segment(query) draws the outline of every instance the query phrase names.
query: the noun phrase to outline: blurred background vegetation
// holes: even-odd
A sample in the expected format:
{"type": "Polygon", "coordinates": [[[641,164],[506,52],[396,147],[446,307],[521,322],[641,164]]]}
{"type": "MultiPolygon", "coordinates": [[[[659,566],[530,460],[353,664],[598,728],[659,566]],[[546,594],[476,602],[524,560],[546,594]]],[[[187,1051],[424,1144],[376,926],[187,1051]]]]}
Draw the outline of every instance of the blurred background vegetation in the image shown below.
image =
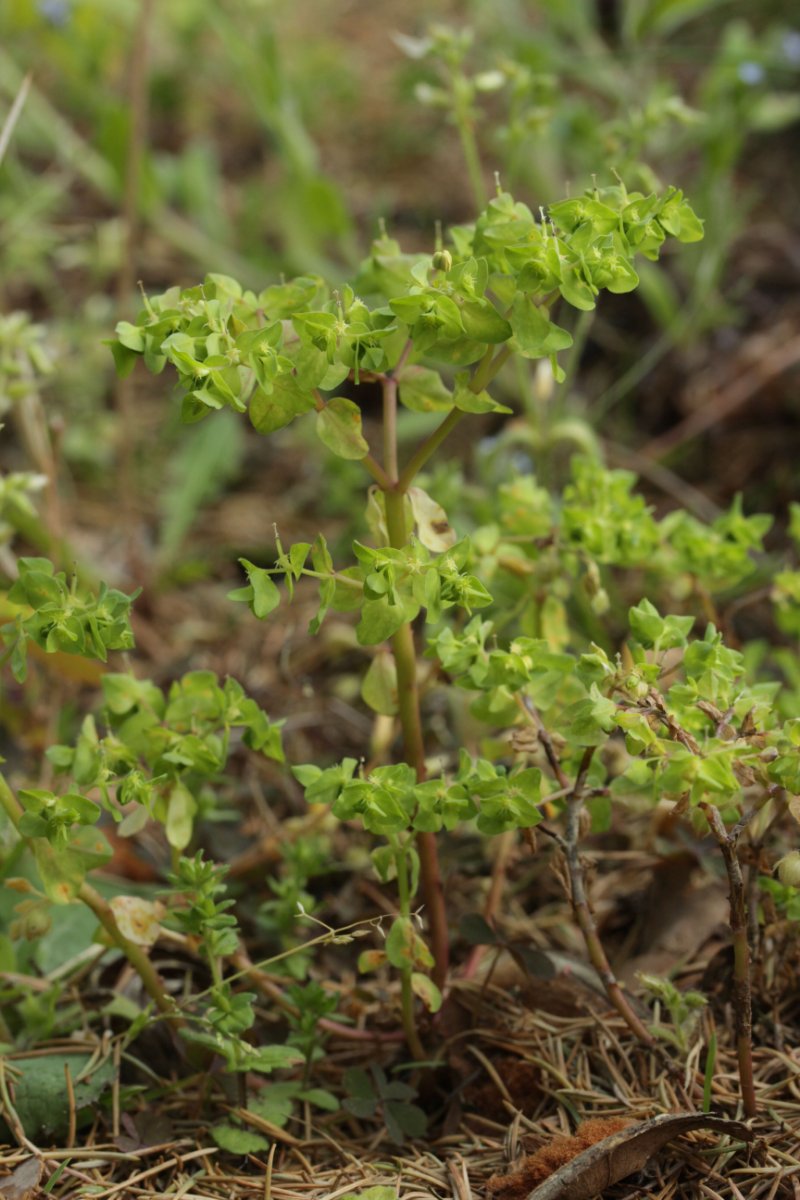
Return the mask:
{"type": "MultiPolygon", "coordinates": [[[[556,386],[541,370],[506,382],[521,414],[499,455],[488,426],[450,480],[477,474],[487,487],[507,473],[509,458],[552,484],[573,449],[601,446],[613,465],[632,466],[660,507],[687,502],[707,518],[743,490],[747,506],[781,512],[797,492],[798,409],[800,34],[785,3],[748,0],[471,0],[380,5],[364,0],[169,0],[15,0],[0,10],[0,109],[9,109],[28,72],[32,82],[0,171],[0,393],[37,392],[59,461],[62,524],[109,559],[108,498],[118,486],[118,463],[130,440],[105,338],[140,306],[137,285],[156,292],[220,270],[257,289],[280,275],[317,272],[344,281],[383,226],[408,249],[433,248],[435,225],[470,220],[499,181],[534,208],[619,175],[630,189],[677,184],[705,220],[705,240],[672,252],[666,271],[644,262],[641,289],[578,317],[566,383],[556,386]]],[[[285,494],[287,469],[294,484],[283,522],[303,511],[302,449],[291,430],[268,448],[225,414],[180,436],[166,384],[136,378],[125,406],[133,416],[140,528],[162,572],[213,573],[217,541],[223,558],[268,539],[271,525],[236,493],[285,494]],[[191,554],[185,543],[200,510],[204,536],[191,554]]],[[[49,467],[29,428],[1,445],[5,468],[49,467]]],[[[327,490],[331,517],[349,512],[358,468],[338,463],[327,490]]]]}

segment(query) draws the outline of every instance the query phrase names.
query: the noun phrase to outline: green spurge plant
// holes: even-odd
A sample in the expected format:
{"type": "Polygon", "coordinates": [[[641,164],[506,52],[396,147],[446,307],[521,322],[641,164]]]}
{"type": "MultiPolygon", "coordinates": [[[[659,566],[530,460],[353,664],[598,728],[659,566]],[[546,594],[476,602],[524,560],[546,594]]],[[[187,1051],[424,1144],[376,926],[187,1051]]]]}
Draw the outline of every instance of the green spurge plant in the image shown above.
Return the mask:
{"type": "Polygon", "coordinates": [[[551,308],[558,300],[580,310],[593,309],[600,291],[629,292],[637,286],[636,255],[655,259],[668,236],[691,242],[702,237],[701,224],[680,192],[672,187],[661,195],[630,193],[620,184],[553,205],[537,219],[528,207],[500,189],[473,225],[452,228],[447,248],[439,241],[433,255],[409,255],[383,233],[353,284],[332,292],[319,277],[302,277],[254,294],[225,276],[211,275],[203,285],[150,299],[136,324],[121,323],[113,347],[119,371],[129,371],[139,355],[154,372],[171,363],[181,383],[183,420],[197,421],[224,407],[247,413],[255,430],[268,435],[313,412],[317,437],[335,456],[361,461],[373,480],[366,513],[373,544],[354,542],[352,563],[336,567],[323,537],[285,549],[278,540],[274,565],[263,567],[242,559],[248,584],[231,594],[263,619],[279,605],[275,576],[284,578],[289,595],[303,576],[317,580],[321,604],[309,632],[316,633],[328,609],[358,612],[357,638],[367,648],[391,642],[391,656],[378,649],[364,681],[364,698],[379,712],[400,717],[405,761],[363,773],[353,757],[330,769],[312,765],[295,768],[310,802],[332,803],[334,814],[386,839],[373,856],[382,879],[396,878],[399,913],[386,940],[385,957],[401,974],[405,1031],[413,1053],[423,1056],[414,1016],[415,991],[435,1011],[448,967],[448,933],[436,834],[473,818],[486,834],[532,826],[538,819],[542,785],[538,766],[505,773],[487,760],[474,764],[464,752],[455,775],[428,778],[414,623],[422,612],[433,627],[457,611],[468,613],[492,604],[492,595],[474,571],[475,549],[467,538],[458,539],[440,505],[415,482],[419,473],[465,414],[510,412],[487,389],[511,356],[549,360],[556,380],[564,377],[556,355],[571,344],[571,335],[551,318],[551,308]],[[441,421],[401,465],[398,455],[398,404],[414,412],[441,412],[441,421]],[[378,382],[383,396],[381,452],[373,453],[366,436],[357,388],[378,382]],[[430,950],[417,928],[413,906],[420,881],[429,923],[430,950]]]}
{"type": "MultiPolygon", "coordinates": [[[[376,713],[399,723],[404,751],[394,763],[385,744],[368,767],[352,755],[335,764],[294,765],[309,804],[329,806],[340,821],[360,824],[373,839],[372,860],[379,879],[396,887],[397,909],[381,947],[361,954],[361,969],[393,968],[399,975],[403,1032],[415,1059],[428,1057],[416,1002],[437,1011],[449,970],[449,923],[440,864],[441,835],[471,824],[486,837],[541,826],[565,853],[575,917],[610,999],[642,1041],[654,1043],[611,971],[593,921],[578,848],[586,814],[597,830],[608,824],[611,804],[668,798],[718,841],[730,882],[738,1049],[745,1107],[753,1112],[747,920],[737,845],[756,812],[779,811],[786,793],[800,786],[797,721],[782,721],[773,683],[748,681],[743,654],[727,646],[717,628],[715,597],[747,580],[766,525],[735,506],[710,527],[681,512],[656,522],[627,472],[608,472],[590,457],[577,457],[562,497],[553,499],[529,474],[508,480],[470,537],[458,537],[443,507],[420,483],[420,475],[459,422],[486,413],[493,421],[512,411],[488,390],[510,360],[548,360],[555,379],[571,335],[552,318],[555,305],[591,310],[602,290],[628,292],[637,286],[636,256],[655,259],[668,236],[695,242],[702,227],[680,192],[630,193],[620,184],[553,205],[538,215],[500,190],[472,225],[455,227],[431,254],[406,254],[384,232],[352,284],[333,290],[313,275],[270,286],[257,296],[224,275],[150,299],[135,324],[121,323],[113,349],[119,370],[173,367],[181,383],[183,420],[195,422],[225,408],[246,414],[257,432],[270,435],[310,413],[321,444],[336,457],[361,462],[369,476],[364,535],[353,541],[351,559],[336,564],[323,536],[277,549],[268,566],[241,559],[246,583],[230,594],[263,620],[305,580],[317,587],[320,601],[309,631],[316,634],[329,610],[354,616],[357,640],[370,657],[361,696],[376,713]],[[478,753],[456,738],[434,758],[421,703],[447,680],[455,714],[463,697],[487,733],[478,753]],[[694,612],[664,616],[646,599],[631,608],[622,651],[609,596],[631,568],[677,603],[706,613],[706,634],[693,640],[694,612]],[[433,423],[401,463],[398,437],[405,410],[433,423]],[[378,444],[363,399],[378,384],[383,397],[378,444]]],[[[0,789],[3,808],[36,862],[46,897],[55,902],[83,901],[133,965],[155,1005],[202,1054],[218,1053],[233,1072],[266,1071],[313,1057],[332,1008],[324,994],[296,988],[284,995],[244,954],[222,869],[192,850],[195,822],[211,811],[234,740],[281,762],[280,729],[236,683],[200,670],[167,689],[116,671],[103,676],[101,708],[85,719],[74,744],[52,746],[53,789],[0,789]],[[142,934],[86,878],[107,856],[99,820],[113,820],[124,837],[153,819],[163,825],[173,855],[169,917],[150,907],[142,934]],[[147,953],[160,920],[205,960],[212,981],[207,991],[180,1006],[167,991],[147,953]],[[233,986],[241,974],[288,1012],[292,1028],[288,1047],[253,1047],[254,996],[233,986]]],[[[128,617],[132,598],[104,588],[94,595],[40,559],[23,559],[8,599],[15,610],[2,632],[16,677],[23,679],[30,648],[99,657],[133,645],[128,617]]],[[[293,942],[286,896],[303,906],[303,884],[315,867],[309,860],[261,915],[293,942]]],[[[305,948],[338,937],[329,928],[305,948]]],[[[400,1095],[379,1090],[384,1107],[400,1095]]],[[[305,1086],[286,1100],[314,1096],[305,1086]]]]}
{"type": "Polygon", "coordinates": [[[320,603],[309,632],[316,633],[328,609],[356,613],[358,642],[376,650],[363,682],[363,698],[377,713],[400,717],[404,761],[362,769],[356,759],[294,767],[310,803],[330,804],[335,815],[381,838],[372,858],[380,879],[396,881],[398,910],[382,950],[361,955],[364,970],[388,962],[400,974],[404,1030],[413,1055],[424,1057],[413,997],[437,1010],[448,967],[448,929],[436,835],[472,820],[484,835],[534,828],[553,807],[565,813],[565,834],[551,833],[567,856],[574,913],[609,996],[641,1039],[653,1042],[614,978],[595,929],[584,887],[578,843],[584,807],[598,829],[609,820],[609,803],[632,796],[669,797],[716,837],[729,875],[735,960],[736,1035],[745,1108],[755,1111],[750,1054],[749,947],[737,843],[757,810],[779,804],[800,766],[791,722],[781,726],[772,707],[776,684],[746,684],[742,655],[726,646],[712,622],[699,642],[690,640],[694,615],[662,616],[647,599],[631,609],[628,649],[614,657],[598,644],[576,654],[581,622],[570,627],[569,592],[579,578],[589,627],[608,610],[609,568],[641,568],[658,578],[714,616],[714,595],[745,581],[770,521],[743,516],[739,502],[710,527],[681,511],[656,523],[625,472],[606,472],[593,459],[575,459],[572,479],[558,506],[527,477],[501,488],[495,522],[459,540],[441,506],[417,483],[419,474],[465,414],[509,412],[487,389],[510,358],[549,359],[555,379],[564,378],[557,357],[572,338],[550,315],[555,302],[590,311],[601,290],[628,292],[637,286],[636,254],[655,260],[667,236],[694,242],[702,227],[680,192],[629,195],[621,184],[553,205],[537,220],[528,208],[500,190],[473,225],[454,228],[432,255],[407,255],[384,233],[353,284],[332,293],[319,278],[301,278],[254,295],[226,277],[210,276],[202,286],[153,298],[135,325],[121,324],[114,352],[123,371],[141,354],[153,371],[171,362],[181,381],[183,419],[196,421],[225,406],[247,413],[255,429],[267,435],[312,412],[318,438],[335,456],[361,461],[372,478],[366,517],[373,544],[354,541],[352,562],[335,566],[323,537],[285,549],[279,541],[270,567],[242,560],[248,584],[231,594],[263,619],[281,602],[275,577],[284,579],[289,596],[303,577],[317,581],[320,603]],[[452,683],[475,694],[473,713],[496,730],[511,727],[514,762],[509,769],[503,753],[475,758],[462,746],[441,771],[429,773],[422,714],[415,624],[422,613],[430,631],[427,654],[452,683]],[[398,456],[398,404],[416,413],[440,412],[440,421],[402,464],[398,456]],[[357,389],[377,383],[383,396],[381,453],[372,453],[357,389]],[[431,946],[422,936],[415,904],[421,883],[431,946]],[[519,631],[503,641],[508,599],[519,631]],[[612,740],[625,742],[615,759],[597,753],[612,740]]]}

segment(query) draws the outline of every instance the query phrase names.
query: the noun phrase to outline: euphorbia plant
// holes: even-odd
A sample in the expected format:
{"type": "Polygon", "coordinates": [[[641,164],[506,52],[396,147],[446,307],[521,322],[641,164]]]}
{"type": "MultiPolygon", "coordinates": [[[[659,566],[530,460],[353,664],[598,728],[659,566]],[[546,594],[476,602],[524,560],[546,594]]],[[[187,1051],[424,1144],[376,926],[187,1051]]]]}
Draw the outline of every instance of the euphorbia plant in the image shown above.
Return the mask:
{"type": "MultiPolygon", "coordinates": [[[[632,608],[626,646],[614,655],[604,623],[619,570],[634,568],[658,588],[714,617],[716,595],[745,581],[768,521],[744,516],[738,503],[710,526],[680,512],[656,522],[627,472],[608,472],[592,458],[576,458],[562,498],[552,498],[529,476],[509,479],[494,498],[493,519],[462,539],[418,477],[458,422],[472,414],[510,413],[488,390],[509,359],[547,359],[555,379],[571,335],[551,316],[553,305],[589,309],[602,289],[627,292],[636,286],[635,253],[654,258],[667,235],[695,241],[701,226],[679,192],[645,197],[616,186],[557,204],[539,218],[501,192],[471,226],[456,227],[431,255],[406,255],[383,234],[353,285],[332,291],[316,276],[274,285],[257,296],[222,276],[151,299],[135,324],[121,323],[114,348],[119,370],[129,370],[139,355],[156,372],[171,362],[183,386],[183,419],[195,422],[226,406],[246,414],[257,431],[268,435],[311,413],[320,442],[335,456],[361,462],[369,475],[364,536],[353,541],[351,560],[336,565],[323,535],[285,548],[279,538],[269,566],[241,560],[247,583],[231,594],[265,619],[279,606],[281,578],[290,598],[301,579],[317,585],[320,603],[309,630],[317,634],[328,610],[354,614],[357,639],[371,657],[361,694],[372,710],[399,723],[404,753],[391,763],[386,739],[369,769],[351,756],[336,764],[294,765],[307,797],[379,839],[371,856],[380,879],[395,882],[398,909],[382,948],[361,955],[364,970],[387,963],[400,974],[404,1035],[415,1058],[426,1054],[416,1021],[415,996],[435,1011],[448,970],[448,920],[439,865],[439,835],[471,822],[486,836],[541,826],[566,854],[574,914],[609,997],[640,1039],[653,1040],[612,974],[594,925],[578,848],[586,811],[597,829],[608,821],[611,801],[667,796],[719,841],[731,886],[740,1069],[746,1108],[754,1109],[749,1043],[748,945],[737,844],[755,814],[800,785],[797,733],[771,703],[776,685],[747,683],[742,655],[726,647],[712,619],[702,640],[692,641],[693,614],[664,616],[646,599],[632,608]],[[455,740],[432,771],[421,698],[442,680],[471,701],[472,714],[493,734],[477,757],[455,740]],[[398,433],[403,408],[439,421],[401,463],[398,433]],[[374,448],[360,402],[377,383],[383,396],[380,432],[374,448]],[[416,897],[421,884],[431,945],[424,937],[416,897]],[[563,833],[542,822],[545,813],[565,816],[563,833]]],[[[56,789],[0,790],[7,815],[34,851],[47,896],[87,902],[164,1013],[177,1014],[147,954],[148,939],[127,937],[122,916],[85,879],[105,853],[94,827],[103,810],[129,835],[150,818],[162,822],[173,853],[172,895],[180,906],[174,929],[207,960],[213,983],[183,1032],[241,1072],[293,1061],[291,1048],[255,1050],[244,1037],[254,1018],[251,995],[233,989],[229,965],[292,1012],[295,1002],[250,963],[240,944],[220,868],[188,851],[196,818],[226,762],[234,729],[254,751],[282,758],[278,729],[236,683],[194,671],[164,692],[132,675],[106,674],[101,711],[85,720],[75,744],[48,751],[61,782],[56,789]]],[[[27,646],[94,655],[130,646],[129,597],[105,590],[93,597],[40,559],[29,559],[8,595],[17,615],[2,629],[18,679],[25,675],[27,646]]]]}
{"type": "Polygon", "coordinates": [[[422,1053],[413,1013],[415,989],[435,1009],[448,968],[448,926],[436,839],[438,831],[474,817],[486,834],[531,825],[537,821],[541,774],[536,766],[505,773],[488,763],[473,764],[465,752],[455,776],[428,778],[415,623],[422,612],[432,626],[452,611],[472,612],[493,602],[487,587],[474,573],[475,551],[467,538],[458,538],[440,505],[419,486],[416,478],[457,424],[470,414],[509,412],[487,389],[509,359],[549,359],[555,379],[564,379],[557,355],[571,344],[571,334],[553,319],[553,306],[590,311],[602,290],[625,293],[637,287],[636,254],[655,259],[668,236],[691,242],[702,237],[701,224],[680,192],[671,187],[663,195],[630,193],[620,184],[553,205],[537,219],[528,207],[499,190],[473,225],[451,228],[446,248],[439,239],[433,254],[406,254],[384,233],[352,284],[333,291],[318,277],[301,277],[254,294],[226,276],[210,275],[203,285],[150,299],[136,324],[121,323],[114,349],[119,371],[129,371],[139,355],[154,372],[170,363],[180,377],[183,420],[197,421],[226,406],[247,414],[256,431],[270,435],[309,412],[320,440],[334,456],[361,461],[372,480],[366,512],[373,545],[355,541],[352,562],[335,567],[323,536],[278,551],[273,565],[262,567],[243,559],[248,584],[232,594],[263,619],[280,603],[275,575],[284,578],[289,594],[303,576],[319,581],[320,606],[309,632],[316,633],[328,609],[358,612],[357,637],[362,646],[377,648],[364,682],[364,697],[378,712],[397,715],[402,731],[404,761],[363,774],[354,758],[324,770],[315,764],[296,768],[310,801],[332,801],[335,813],[386,839],[374,856],[382,878],[396,877],[400,912],[387,938],[385,955],[402,977],[404,1026],[413,1052],[422,1053]],[[440,421],[402,463],[398,453],[398,405],[419,413],[442,413],[440,421]],[[383,396],[379,445],[370,446],[362,419],[361,388],[378,383],[383,396]],[[430,951],[412,917],[420,877],[430,933],[430,951]]]}

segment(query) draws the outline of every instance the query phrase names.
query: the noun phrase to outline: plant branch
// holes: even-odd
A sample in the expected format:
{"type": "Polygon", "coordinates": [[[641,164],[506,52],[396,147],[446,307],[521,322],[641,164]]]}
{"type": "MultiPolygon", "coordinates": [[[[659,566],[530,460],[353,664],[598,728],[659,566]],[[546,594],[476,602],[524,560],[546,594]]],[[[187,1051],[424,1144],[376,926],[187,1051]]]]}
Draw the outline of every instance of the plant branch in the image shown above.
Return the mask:
{"type": "MultiPolygon", "coordinates": [[[[279,1008],[286,1013],[296,1017],[300,1016],[300,1009],[287,999],[280,987],[269,974],[254,964],[244,946],[240,945],[239,949],[230,959],[231,964],[237,969],[238,975],[246,979],[279,1008]]],[[[321,1018],[318,1022],[319,1028],[343,1039],[376,1043],[395,1043],[405,1038],[405,1032],[399,1029],[390,1031],[373,1031],[351,1027],[329,1018],[321,1018]]]]}
{"type": "MultiPolygon", "coordinates": [[[[397,675],[398,708],[403,737],[405,759],[416,771],[419,783],[425,779],[425,752],[420,710],[416,650],[412,625],[406,621],[397,631],[391,640],[397,675]]],[[[444,893],[435,834],[420,830],[417,839],[423,893],[428,917],[434,961],[433,980],[441,989],[446,981],[449,962],[449,937],[444,893]]],[[[401,550],[407,543],[404,493],[399,484],[395,489],[385,491],[386,518],[390,545],[401,550]]],[[[384,389],[393,381],[386,380],[384,389]]]]}
{"type": "Polygon", "coordinates": [[[565,794],[572,790],[572,786],[561,765],[551,737],[544,725],[536,707],[527,695],[516,693],[514,698],[525,720],[536,730],[537,738],[543,748],[553,773],[565,794]]]}
{"type": "Polygon", "coordinates": [[[449,82],[451,95],[453,119],[458,131],[468,177],[477,208],[482,209],[486,206],[487,196],[475,131],[475,123],[470,107],[470,103],[463,94],[461,84],[467,83],[462,72],[458,70],[449,72],[449,82]]]}
{"type": "Polygon", "coordinates": [[[398,479],[397,413],[398,385],[398,380],[393,375],[386,377],[382,385],[383,407],[383,464],[385,473],[393,483],[398,479]]]}
{"type": "MultiPolygon", "coordinates": [[[[120,930],[110,905],[90,884],[83,882],[76,896],[92,911],[115,945],[124,955],[140,977],[143,985],[161,1013],[170,1018],[177,1018],[177,1010],[173,1001],[166,993],[155,969],[144,949],[126,938],[120,930]]],[[[0,804],[17,831],[24,811],[5,778],[0,773],[0,804]]],[[[29,843],[29,839],[23,837],[24,842],[29,843]]]]}
{"type": "MultiPolygon", "coordinates": [[[[421,720],[414,635],[410,623],[404,623],[391,639],[397,675],[398,706],[406,761],[415,769],[418,783],[426,778],[424,739],[421,720]]],[[[423,891],[430,929],[435,966],[433,972],[434,981],[440,989],[445,983],[449,961],[449,938],[443,885],[435,835],[430,832],[418,832],[417,842],[423,891]]],[[[405,518],[403,508],[404,497],[402,493],[386,493],[387,519],[391,545],[405,545],[405,518]],[[398,528],[398,508],[401,533],[398,528]]]]}
{"type": "MultiPolygon", "coordinates": [[[[497,851],[491,874],[490,884],[483,908],[483,918],[490,927],[494,927],[495,916],[500,904],[507,874],[508,865],[512,857],[516,843],[516,830],[505,830],[497,839],[497,851]]],[[[473,947],[462,973],[462,978],[471,979],[476,973],[478,966],[488,947],[478,943],[473,947]]]]}
{"type": "MultiPolygon", "coordinates": [[[[416,1024],[414,997],[412,982],[413,963],[409,963],[401,968],[401,1001],[402,1021],[408,1047],[415,1059],[421,1062],[425,1057],[425,1052],[419,1037],[416,1024]]],[[[399,839],[393,839],[394,852],[400,914],[407,920],[411,920],[411,910],[409,886],[408,869],[404,846],[399,844],[399,839]]]]}
{"type": "Polygon", "coordinates": [[[173,1001],[164,990],[163,986],[156,970],[144,949],[126,938],[119,928],[110,905],[90,884],[83,882],[77,896],[92,911],[115,945],[126,957],[139,976],[147,992],[161,1013],[174,1020],[178,1017],[177,1009],[173,1001]]]}
{"type": "Polygon", "coordinates": [[[568,869],[573,912],[584,939],[590,960],[601,980],[608,999],[637,1038],[652,1049],[657,1047],[656,1040],[633,1010],[612,970],[598,933],[585,891],[584,873],[579,851],[580,818],[583,807],[585,785],[595,748],[588,746],[582,757],[573,789],[567,801],[567,816],[566,835],[562,842],[568,869]]]}
{"type": "Polygon", "coordinates": [[[752,1057],[752,1004],[750,970],[750,953],[747,924],[747,911],[744,882],[737,852],[740,824],[728,834],[717,807],[706,802],[701,802],[701,807],[722,853],[729,883],[730,923],[734,956],[732,996],[733,1000],[735,1035],[741,1095],[746,1117],[755,1117],[757,1113],[752,1057]]]}
{"type": "MultiPolygon", "coordinates": [[[[406,491],[418,473],[460,421],[465,414],[462,410],[454,408],[447,415],[438,427],[421,444],[401,472],[396,486],[399,491],[406,491]]],[[[493,345],[489,345],[483,357],[479,362],[468,389],[476,395],[483,390],[512,354],[511,347],[507,345],[495,354],[493,345]]]]}
{"type": "Polygon", "coordinates": [[[435,453],[440,446],[458,424],[465,414],[461,410],[454,408],[447,415],[437,428],[423,441],[401,472],[396,486],[399,491],[405,492],[412,483],[415,477],[425,464],[435,453]]]}

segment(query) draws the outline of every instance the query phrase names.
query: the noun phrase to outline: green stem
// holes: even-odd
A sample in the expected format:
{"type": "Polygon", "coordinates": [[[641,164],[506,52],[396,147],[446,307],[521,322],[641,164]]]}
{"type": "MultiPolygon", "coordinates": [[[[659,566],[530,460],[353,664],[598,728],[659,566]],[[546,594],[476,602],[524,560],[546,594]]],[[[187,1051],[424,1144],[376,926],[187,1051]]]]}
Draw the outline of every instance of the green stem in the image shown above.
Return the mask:
{"type": "MultiPolygon", "coordinates": [[[[419,783],[425,779],[425,751],[420,709],[415,642],[411,623],[404,623],[394,635],[391,641],[397,676],[398,708],[403,737],[405,759],[415,769],[419,783]]],[[[433,981],[441,988],[446,980],[449,961],[449,940],[444,892],[435,835],[430,832],[418,832],[417,840],[423,891],[428,916],[434,962],[433,981]]],[[[385,492],[387,524],[390,544],[397,549],[407,545],[403,491],[385,492]]]]}
{"type": "MultiPolygon", "coordinates": [[[[401,994],[402,1022],[409,1049],[416,1060],[425,1059],[425,1053],[416,1028],[414,997],[412,982],[413,963],[401,969],[401,994]]],[[[409,881],[405,848],[398,840],[392,839],[396,867],[400,916],[411,921],[409,881]]]]}
{"type": "MultiPolygon", "coordinates": [[[[434,431],[422,443],[401,472],[396,487],[401,492],[406,491],[419,471],[432,456],[465,414],[462,410],[453,408],[434,431]]],[[[510,356],[512,352],[510,346],[506,345],[495,355],[494,346],[489,345],[483,357],[478,364],[468,389],[476,394],[482,391],[494,377],[510,356]]]]}
{"type": "MultiPolygon", "coordinates": [[[[177,1015],[174,1003],[167,994],[151,961],[143,949],[125,937],[120,930],[110,905],[90,884],[84,882],[76,895],[92,911],[111,939],[114,945],[122,952],[139,975],[146,990],[160,1011],[167,1016],[173,1018],[177,1015]]],[[[13,793],[4,776],[0,773],[0,803],[16,830],[24,811],[13,793]]],[[[23,838],[26,843],[30,844],[29,839],[23,838]]]]}
{"type": "Polygon", "coordinates": [[[454,408],[439,425],[418,448],[406,465],[400,475],[397,485],[398,490],[405,492],[412,483],[416,475],[460,421],[465,414],[461,410],[454,408]]]}
{"type": "Polygon", "coordinates": [[[164,990],[162,983],[150,959],[142,948],[123,936],[119,928],[110,905],[90,884],[84,882],[78,892],[78,898],[89,907],[108,934],[116,947],[122,952],[139,975],[146,990],[160,1012],[169,1018],[175,1019],[177,1015],[176,1005],[164,990]]]}
{"type": "MultiPolygon", "coordinates": [[[[393,635],[391,642],[397,676],[398,706],[406,761],[415,768],[418,782],[425,780],[425,756],[419,697],[416,648],[412,626],[407,622],[393,635]]],[[[449,963],[449,938],[442,880],[435,835],[430,832],[418,832],[417,839],[423,893],[427,910],[434,961],[433,980],[441,988],[445,984],[449,963]]],[[[407,543],[405,511],[405,487],[397,478],[397,380],[389,375],[383,382],[384,437],[385,470],[388,476],[397,482],[384,491],[388,537],[391,547],[402,549],[407,543]]],[[[402,986],[409,993],[408,1002],[413,1004],[409,978],[402,986]]]]}
{"type": "Polygon", "coordinates": [[[479,209],[486,208],[487,196],[475,131],[474,122],[465,103],[458,94],[458,80],[452,76],[451,81],[451,93],[453,100],[453,117],[457,127],[474,201],[479,209]]]}
{"type": "Polygon", "coordinates": [[[360,460],[370,474],[381,489],[385,489],[391,486],[391,481],[372,454],[367,454],[364,458],[360,460]]]}
{"type": "Polygon", "coordinates": [[[398,381],[393,374],[384,379],[382,388],[383,396],[383,434],[384,468],[386,474],[391,481],[396,481],[398,477],[397,434],[397,415],[398,381]]]}
{"type": "MultiPolygon", "coordinates": [[[[421,445],[398,477],[397,472],[397,380],[390,375],[383,379],[384,419],[384,471],[388,478],[397,481],[384,488],[387,529],[390,546],[401,550],[408,542],[405,512],[405,494],[416,474],[434,453],[464,414],[454,408],[439,426],[421,445]]],[[[424,738],[421,720],[414,634],[410,623],[405,623],[391,638],[397,676],[398,707],[406,761],[415,768],[418,781],[422,782],[426,777],[424,738]]],[[[432,978],[441,989],[446,981],[449,962],[449,936],[443,884],[435,835],[430,832],[418,832],[417,840],[423,892],[429,923],[434,962],[432,978]]],[[[511,354],[510,346],[505,346],[495,355],[494,345],[489,345],[475,370],[470,387],[475,394],[479,393],[496,374],[511,354]]]]}

